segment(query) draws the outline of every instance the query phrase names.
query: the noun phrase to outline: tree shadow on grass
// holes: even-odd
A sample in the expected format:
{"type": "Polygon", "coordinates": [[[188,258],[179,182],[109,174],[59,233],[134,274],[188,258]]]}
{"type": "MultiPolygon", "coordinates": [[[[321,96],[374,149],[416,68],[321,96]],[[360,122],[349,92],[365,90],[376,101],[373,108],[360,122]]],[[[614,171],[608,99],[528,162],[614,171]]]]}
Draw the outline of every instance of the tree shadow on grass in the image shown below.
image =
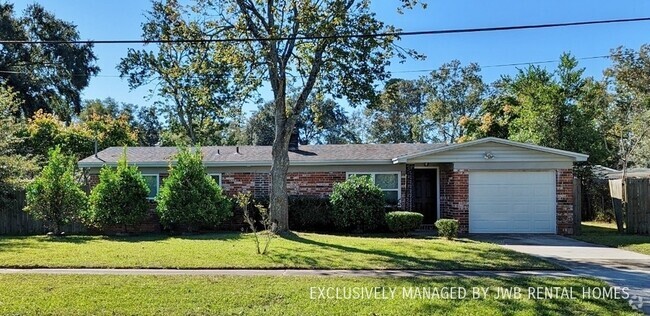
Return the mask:
{"type": "Polygon", "coordinates": [[[440,237],[434,235],[410,234],[405,236],[401,234],[395,233],[356,233],[336,232],[326,231],[322,232],[318,231],[295,231],[298,233],[310,234],[314,234],[326,236],[343,237],[367,238],[384,239],[406,239],[404,240],[413,239],[423,240],[430,239],[435,239],[440,237]]]}
{"type": "Polygon", "coordinates": [[[18,251],[22,249],[34,248],[38,248],[38,244],[28,241],[30,240],[27,239],[31,237],[21,236],[0,236],[0,252],[7,251],[18,251]]]}
{"type": "Polygon", "coordinates": [[[9,246],[25,245],[29,244],[29,240],[46,243],[57,243],[80,244],[99,241],[124,242],[132,243],[145,242],[153,242],[164,241],[172,239],[191,240],[200,240],[227,241],[238,240],[243,238],[242,234],[237,232],[222,232],[218,233],[214,233],[190,235],[147,234],[123,236],[111,235],[71,235],[63,237],[31,236],[0,236],[0,247],[9,246]],[[18,241],[23,239],[23,243],[18,241]]]}
{"type": "MultiPolygon", "coordinates": [[[[374,248],[367,249],[338,244],[327,243],[306,238],[294,233],[286,233],[280,236],[286,240],[327,249],[346,253],[367,255],[371,256],[358,263],[354,262],[347,262],[353,268],[371,268],[376,267],[402,269],[458,270],[518,270],[544,268],[549,268],[539,264],[539,260],[535,258],[505,249],[495,248],[484,249],[480,247],[469,247],[463,246],[454,251],[466,254],[466,256],[459,256],[452,258],[433,258],[430,253],[415,250],[415,255],[406,253],[374,248]],[[459,260],[459,257],[470,258],[469,260],[459,260]]],[[[273,256],[299,264],[307,263],[313,266],[323,267],[326,263],[338,263],[342,261],[341,255],[329,257],[320,257],[309,254],[304,255],[298,252],[287,251],[283,254],[275,254],[273,256]]]]}

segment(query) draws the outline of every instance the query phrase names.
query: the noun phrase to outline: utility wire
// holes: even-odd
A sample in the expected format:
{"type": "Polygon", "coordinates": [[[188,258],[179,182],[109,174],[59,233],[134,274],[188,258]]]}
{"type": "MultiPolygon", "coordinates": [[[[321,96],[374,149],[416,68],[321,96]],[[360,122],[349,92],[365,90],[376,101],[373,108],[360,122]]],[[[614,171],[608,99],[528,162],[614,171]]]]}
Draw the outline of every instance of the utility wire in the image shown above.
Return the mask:
{"type": "MultiPolygon", "coordinates": [[[[488,68],[498,68],[511,67],[533,65],[543,64],[556,63],[560,62],[559,58],[554,60],[535,61],[527,62],[510,63],[504,64],[498,64],[481,66],[480,65],[481,69],[488,68]]],[[[115,78],[120,78],[123,76],[117,75],[98,75],[76,74],[71,74],[71,76],[76,77],[86,77],[90,76],[94,77],[115,78]]],[[[390,73],[412,73],[429,72],[434,71],[439,69],[417,69],[415,70],[393,71],[390,73]]],[[[611,57],[610,55],[597,55],[599,56],[580,57],[576,57],[577,60],[586,60],[603,59],[607,59],[611,57]]],[[[0,70],[0,73],[15,74],[32,74],[27,72],[4,70],[0,70]]]]}
{"type": "Polygon", "coordinates": [[[24,44],[28,45],[49,44],[149,44],[178,43],[198,43],[221,42],[241,42],[264,41],[308,40],[352,38],[372,38],[377,37],[433,35],[471,33],[536,29],[563,27],[635,22],[650,21],[650,17],[641,17],[637,18],[631,18],[587,21],[525,25],[495,27],[475,28],[433,30],[423,31],[408,31],[388,32],[364,34],[349,34],[283,37],[243,38],[204,38],[200,39],[138,40],[77,40],[73,41],[51,40],[41,40],[37,41],[27,40],[14,40],[0,39],[0,44],[24,44]]]}
{"type": "MultiPolygon", "coordinates": [[[[490,68],[495,68],[512,67],[521,66],[536,65],[543,64],[556,63],[560,62],[559,58],[554,60],[534,61],[528,62],[524,62],[501,64],[489,65],[483,66],[479,65],[481,69],[490,68]]],[[[392,71],[392,73],[410,73],[429,72],[439,70],[437,69],[418,69],[416,70],[392,71]]],[[[598,56],[580,57],[576,57],[577,60],[586,60],[603,59],[607,59],[611,57],[610,55],[600,55],[598,56]]]]}

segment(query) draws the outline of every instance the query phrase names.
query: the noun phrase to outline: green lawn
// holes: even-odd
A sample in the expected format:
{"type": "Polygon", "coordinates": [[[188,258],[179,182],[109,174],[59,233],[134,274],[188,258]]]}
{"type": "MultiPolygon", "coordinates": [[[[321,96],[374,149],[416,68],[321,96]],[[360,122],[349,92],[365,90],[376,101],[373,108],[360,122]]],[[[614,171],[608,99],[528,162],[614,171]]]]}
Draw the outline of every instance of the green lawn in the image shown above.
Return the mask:
{"type": "Polygon", "coordinates": [[[582,235],[577,235],[573,238],[593,243],[620,248],[636,252],[650,255],[650,236],[639,235],[619,234],[617,231],[615,223],[593,222],[582,222],[582,235]]]}
{"type": "Polygon", "coordinates": [[[17,237],[0,237],[0,267],[64,267],[107,268],[309,268],[332,269],[421,269],[444,270],[497,270],[558,269],[553,264],[527,255],[504,249],[496,245],[465,239],[450,241],[438,238],[428,239],[368,237],[354,237],[305,233],[298,233],[273,240],[268,255],[256,255],[252,235],[232,233],[172,237],[161,235],[133,237],[71,236],[63,238],[50,238],[43,236],[17,237]]]}
{"type": "Polygon", "coordinates": [[[0,284],[9,285],[0,287],[0,314],[19,315],[298,315],[544,315],[635,315],[626,302],[620,300],[592,299],[582,298],[583,288],[606,287],[605,283],[593,279],[575,278],[559,279],[555,278],[364,278],[318,277],[246,277],[182,276],[32,275],[21,274],[17,275],[0,275],[0,284]],[[353,291],[378,287],[387,294],[381,298],[346,298],[340,294],[340,299],[319,297],[319,287],[353,291]],[[529,299],[528,287],[562,287],[573,288],[574,298],[529,299]],[[446,286],[466,289],[466,296],[461,299],[444,299],[440,297],[418,297],[414,295],[416,288],[442,291],[446,286]],[[522,298],[499,299],[495,297],[498,288],[515,288],[522,288],[522,298]],[[472,287],[489,287],[488,296],[480,299],[472,299],[472,287]],[[390,294],[393,288],[395,295],[390,294]]]}

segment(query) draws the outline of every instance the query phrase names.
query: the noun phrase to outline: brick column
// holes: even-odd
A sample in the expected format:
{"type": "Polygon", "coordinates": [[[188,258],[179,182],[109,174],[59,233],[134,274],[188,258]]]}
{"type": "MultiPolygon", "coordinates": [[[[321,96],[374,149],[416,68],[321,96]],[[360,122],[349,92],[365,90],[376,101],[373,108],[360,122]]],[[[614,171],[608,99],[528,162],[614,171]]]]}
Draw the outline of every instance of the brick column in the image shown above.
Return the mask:
{"type": "Polygon", "coordinates": [[[440,168],[440,197],[441,217],[455,219],[459,221],[459,234],[467,234],[469,229],[469,172],[465,170],[454,169],[450,167],[445,168],[440,168]]]}
{"type": "Polygon", "coordinates": [[[574,234],[573,227],[573,169],[559,169],[556,173],[556,216],[557,234],[566,235],[570,235],[574,234]]]}

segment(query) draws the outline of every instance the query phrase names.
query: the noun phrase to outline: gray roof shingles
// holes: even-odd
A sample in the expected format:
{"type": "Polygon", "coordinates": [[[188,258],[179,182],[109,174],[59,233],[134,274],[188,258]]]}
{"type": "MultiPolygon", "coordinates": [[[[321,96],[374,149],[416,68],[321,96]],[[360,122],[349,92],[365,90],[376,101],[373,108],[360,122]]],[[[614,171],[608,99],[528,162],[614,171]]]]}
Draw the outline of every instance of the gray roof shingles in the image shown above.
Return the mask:
{"type": "MultiPolygon", "coordinates": [[[[289,151],[289,160],[295,162],[333,164],[348,162],[356,162],[373,161],[390,163],[393,158],[425,151],[446,146],[446,144],[397,143],[399,144],[353,144],[331,145],[308,145],[300,146],[298,151],[289,151]]],[[[250,163],[271,164],[271,146],[201,146],[205,163],[217,165],[221,163],[233,165],[250,163]]],[[[177,151],[177,147],[128,147],[126,150],[128,163],[144,163],[150,165],[166,165],[173,160],[177,151]]],[[[116,163],[124,151],[124,147],[110,147],[98,153],[97,157],[91,156],[79,161],[81,167],[93,166],[116,163]]]]}

